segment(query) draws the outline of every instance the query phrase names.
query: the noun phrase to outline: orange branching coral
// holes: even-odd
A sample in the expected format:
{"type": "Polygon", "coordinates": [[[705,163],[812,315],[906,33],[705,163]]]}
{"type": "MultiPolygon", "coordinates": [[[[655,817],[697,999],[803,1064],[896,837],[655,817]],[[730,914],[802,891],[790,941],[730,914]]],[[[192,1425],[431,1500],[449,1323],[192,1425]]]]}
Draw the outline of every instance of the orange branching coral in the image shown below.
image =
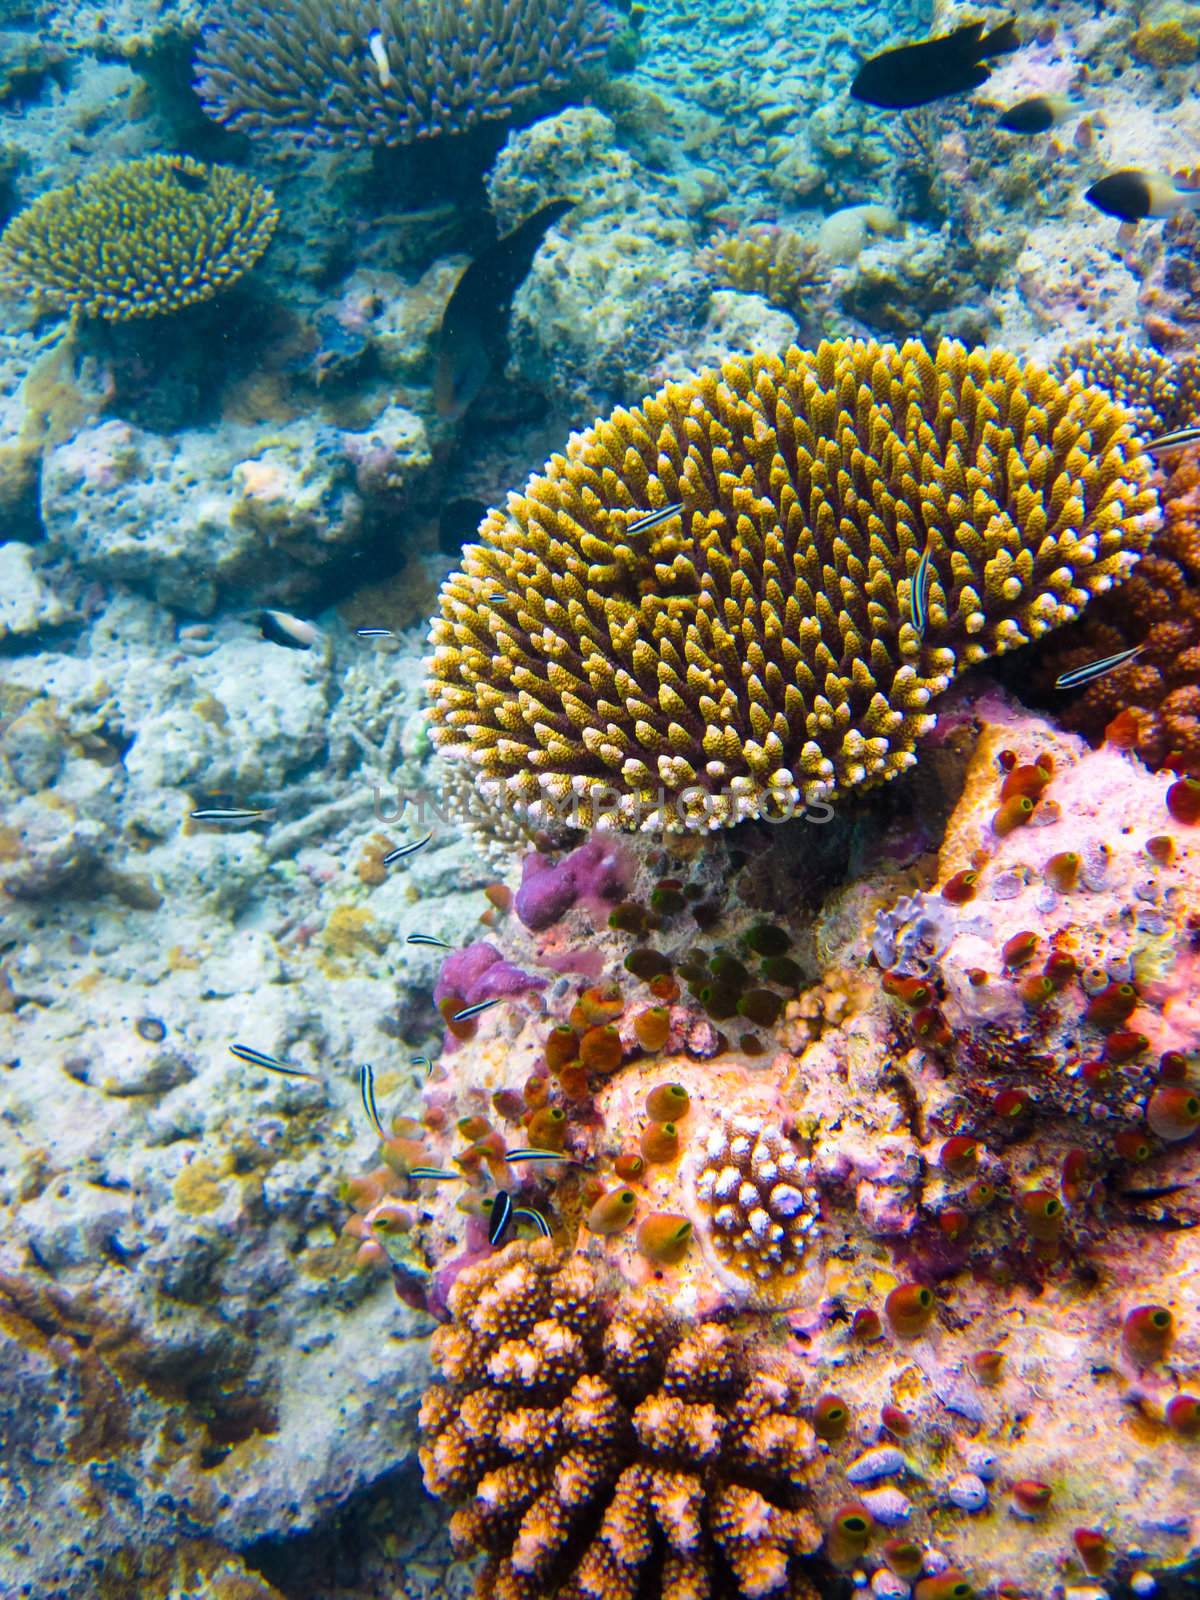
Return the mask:
{"type": "Polygon", "coordinates": [[[1092,682],[1062,713],[1063,724],[1098,741],[1108,729],[1115,740],[1135,749],[1151,767],[1169,766],[1200,774],[1200,449],[1176,457],[1163,495],[1164,523],[1147,554],[1118,594],[1101,599],[1083,621],[1063,633],[1046,654],[1043,665],[1048,682],[1062,673],[1138,645],[1140,654],[1092,682]]]}
{"type": "Polygon", "coordinates": [[[1091,598],[1128,574],[1157,517],[1148,459],[1132,438],[1126,411],[1101,394],[998,351],[841,341],[807,351],[753,355],[675,384],[581,433],[502,510],[493,510],[442,591],[430,662],[433,736],[448,757],[472,763],[485,796],[541,824],[553,817],[632,828],[712,828],[783,813],[858,785],[882,782],[913,765],[915,741],[933,725],[930,703],[963,668],[1018,646],[1077,616],[1091,598]]]}
{"type": "Polygon", "coordinates": [[[435,1332],[431,1349],[443,1381],[426,1392],[420,1419],[428,1439],[420,1454],[428,1490],[458,1503],[450,1528],[457,1548],[488,1553],[475,1591],[480,1600],[747,1600],[766,1595],[808,1600],[812,1592],[800,1562],[818,1547],[820,1531],[805,1508],[806,1488],[822,1472],[812,1427],[800,1416],[801,1398],[794,1380],[757,1362],[732,1327],[703,1323],[680,1329],[662,1312],[627,1296],[614,1308],[605,1301],[593,1267],[581,1257],[564,1258],[549,1241],[518,1243],[462,1272],[449,1296],[454,1321],[435,1332]]]}

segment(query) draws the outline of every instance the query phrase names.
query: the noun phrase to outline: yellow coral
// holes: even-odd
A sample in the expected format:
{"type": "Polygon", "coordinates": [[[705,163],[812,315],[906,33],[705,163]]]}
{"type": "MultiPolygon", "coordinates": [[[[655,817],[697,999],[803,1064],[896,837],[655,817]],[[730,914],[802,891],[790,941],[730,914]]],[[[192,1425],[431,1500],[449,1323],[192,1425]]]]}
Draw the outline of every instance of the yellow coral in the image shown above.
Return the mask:
{"type": "Polygon", "coordinates": [[[1200,52],[1200,38],[1186,30],[1178,18],[1172,17],[1151,24],[1143,23],[1131,39],[1130,48],[1134,57],[1160,70],[1195,62],[1200,52]]]}
{"type": "Polygon", "coordinates": [[[115,321],[158,315],[209,299],[240,279],[264,253],[279,218],[271,192],[233,168],[205,165],[190,158],[160,155],[119,165],[41,196],[10,223],[0,238],[0,277],[15,288],[34,292],[55,308],[115,321]]]}
{"type": "Polygon", "coordinates": [[[1195,383],[1195,357],[1178,364],[1151,347],[1134,343],[1121,336],[1083,339],[1065,347],[1051,365],[1052,374],[1065,383],[1074,375],[1083,383],[1103,390],[1134,413],[1140,429],[1150,435],[1172,428],[1188,419],[1195,383]]]}
{"type": "Polygon", "coordinates": [[[799,315],[805,315],[814,290],[823,278],[814,247],[804,242],[792,231],[772,225],[756,225],[741,235],[719,238],[709,253],[713,268],[724,283],[742,292],[759,294],[770,303],[799,315]]]}
{"type": "Polygon", "coordinates": [[[591,1266],[578,1257],[565,1260],[548,1241],[517,1242],[462,1272],[449,1295],[454,1321],[434,1334],[431,1354],[445,1381],[428,1390],[422,1405],[422,1466],[429,1491],[458,1503],[450,1527],[457,1548],[489,1556],[476,1585],[477,1600],[629,1600],[652,1593],[677,1597],[710,1595],[717,1571],[731,1574],[730,1600],[773,1594],[809,1595],[800,1564],[819,1544],[820,1532],[801,1497],[823,1471],[813,1430],[799,1415],[802,1396],[794,1379],[781,1369],[766,1373],[739,1333],[724,1325],[677,1326],[663,1313],[633,1300],[611,1307],[591,1266]]]}
{"type": "Polygon", "coordinates": [[[527,819],[674,830],[728,825],[890,778],[913,764],[915,741],[933,725],[929,704],[965,667],[1021,645],[1079,614],[1091,597],[1125,576],[1146,544],[1157,516],[1149,464],[1120,405],[1003,352],[842,341],[810,351],[752,355],[678,383],[586,430],[483,523],[482,538],[443,587],[430,660],[433,738],[447,756],[472,763],[485,797],[527,819]],[[924,551],[929,550],[927,626],[921,631],[914,593],[924,551]],[[679,504],[680,513],[639,528],[645,513],[679,504]]]}

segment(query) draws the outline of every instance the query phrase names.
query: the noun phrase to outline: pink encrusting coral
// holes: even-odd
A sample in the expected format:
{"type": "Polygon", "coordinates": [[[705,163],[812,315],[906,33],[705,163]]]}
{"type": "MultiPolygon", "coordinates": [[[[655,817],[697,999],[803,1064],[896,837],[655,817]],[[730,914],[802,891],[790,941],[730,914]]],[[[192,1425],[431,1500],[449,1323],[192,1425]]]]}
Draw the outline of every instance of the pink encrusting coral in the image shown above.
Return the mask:
{"type": "MultiPolygon", "coordinates": [[[[718,1329],[755,1369],[768,1346],[820,1448],[825,1471],[796,1484],[794,1504],[824,1535],[803,1579],[860,1570],[883,1597],[1011,1590],[1038,1600],[1093,1582],[1098,1561],[1110,1575],[1180,1565],[1200,1554],[1200,1469],[1189,1397],[1200,1391],[1200,1002],[1200,829],[1168,811],[1170,778],[1107,746],[1095,751],[991,692],[950,707],[939,752],[949,811],[939,855],[910,861],[879,849],[873,875],[816,888],[804,865],[816,847],[836,858],[839,821],[820,839],[802,823],[670,852],[647,839],[622,844],[619,899],[560,897],[560,883],[603,861],[606,840],[526,870],[537,910],[447,961],[438,992],[508,970],[539,983],[536,1002],[489,1008],[427,1086],[424,1143],[430,1163],[464,1174],[462,1184],[399,1182],[389,1203],[419,1201],[424,1220],[388,1250],[409,1272],[434,1262],[446,1281],[485,1250],[480,1229],[498,1187],[510,1191],[514,1220],[499,1249],[540,1214],[564,1257],[586,1263],[597,1327],[618,1307],[653,1306],[668,1328],[718,1329]],[[593,979],[560,976],[554,966],[569,949],[595,953],[593,979]],[[1012,827],[996,821],[1012,800],[1028,800],[1012,827]]],[[[465,1530],[502,1474],[520,1475],[501,1449],[453,1479],[465,1530]]],[[[744,1594],[798,1594],[757,1550],[744,1594]]],[[[431,1402],[443,1451],[454,1440],[452,1398],[431,1402]]],[[[530,1336],[529,1373],[552,1358],[530,1336]]],[[[661,1461],[639,1483],[654,1504],[661,1461]]],[[[611,1576],[614,1545],[588,1559],[611,1576]]],[[[427,1303],[445,1315],[444,1296],[432,1283],[427,1303]]],[[[487,1521],[501,1567],[505,1540],[487,1521]]],[[[551,1579],[539,1594],[574,1595],[551,1579]]]]}

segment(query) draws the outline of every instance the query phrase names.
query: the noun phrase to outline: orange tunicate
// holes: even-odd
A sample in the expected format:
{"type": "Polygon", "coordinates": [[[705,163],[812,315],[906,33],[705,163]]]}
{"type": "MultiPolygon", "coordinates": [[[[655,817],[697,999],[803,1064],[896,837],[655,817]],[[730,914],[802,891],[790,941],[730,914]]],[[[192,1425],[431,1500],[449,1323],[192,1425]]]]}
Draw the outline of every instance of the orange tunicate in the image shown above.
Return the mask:
{"type": "Polygon", "coordinates": [[[406,1175],[412,1167],[427,1164],[429,1159],[429,1152],[421,1142],[415,1140],[394,1138],[386,1141],[381,1148],[382,1158],[388,1167],[401,1176],[406,1175]]]}
{"type": "Polygon", "coordinates": [[[924,1333],[932,1320],[935,1307],[935,1299],[932,1291],[926,1286],[910,1282],[897,1286],[887,1297],[884,1308],[887,1319],[894,1333],[903,1338],[915,1338],[924,1333]]]}
{"type": "Polygon", "coordinates": [[[614,1169],[618,1176],[627,1181],[634,1180],[641,1177],[645,1169],[646,1163],[644,1158],[638,1151],[627,1148],[621,1151],[614,1160],[614,1169]]]}
{"type": "Polygon", "coordinates": [[[614,1235],[622,1231],[632,1221],[636,1208],[636,1197],[630,1189],[619,1189],[608,1192],[597,1199],[588,1213],[585,1224],[589,1231],[601,1235],[614,1235]]]}
{"type": "Polygon", "coordinates": [[[645,1103],[647,1115],[657,1122],[676,1122],[687,1114],[690,1108],[690,1098],[686,1089],[678,1083],[668,1083],[657,1086],[648,1093],[645,1103]]]}
{"type": "Polygon", "coordinates": [[[643,1131],[640,1142],[641,1152],[648,1162],[668,1163],[675,1159],[679,1153],[680,1143],[678,1130],[674,1122],[650,1122],[643,1131]]]}
{"type": "Polygon", "coordinates": [[[564,1066],[575,1059],[578,1051],[578,1039],[574,1030],[566,1024],[559,1024],[551,1032],[547,1038],[544,1050],[545,1063],[549,1071],[556,1073],[564,1066]]]}
{"type": "Polygon", "coordinates": [[[527,1110],[532,1111],[539,1109],[547,1103],[549,1091],[549,1080],[543,1076],[534,1073],[526,1080],[523,1090],[523,1096],[527,1110]]]}
{"type": "Polygon", "coordinates": [[[574,1062],[561,1069],[558,1078],[558,1084],[563,1094],[567,1099],[575,1101],[586,1099],[589,1094],[586,1070],[580,1062],[574,1062]]]}
{"type": "Polygon", "coordinates": [[[613,1072],[621,1063],[623,1050],[618,1030],[610,1023],[590,1027],[579,1040],[579,1059],[585,1069],[593,1073],[606,1074],[613,1072]]]}
{"type": "Polygon", "coordinates": [[[549,1150],[562,1150],[565,1144],[566,1122],[566,1112],[560,1107],[544,1106],[532,1115],[528,1121],[527,1128],[531,1145],[535,1148],[549,1150]]]}
{"type": "Polygon", "coordinates": [[[486,886],[483,891],[492,906],[501,912],[507,912],[511,907],[514,898],[512,890],[505,884],[497,882],[486,886]]]}
{"type": "Polygon", "coordinates": [[[647,986],[651,994],[657,999],[668,1004],[676,1002],[680,997],[681,991],[677,980],[669,973],[659,973],[650,980],[647,986]]]}
{"type": "Polygon", "coordinates": [[[1028,823],[1035,809],[1035,800],[1027,794],[1018,794],[1004,801],[993,815],[991,821],[993,832],[999,837],[1005,837],[1019,827],[1028,823]]]}
{"type": "Polygon", "coordinates": [[[665,1006],[656,1006],[639,1012],[633,1021],[635,1035],[642,1049],[651,1053],[661,1050],[667,1042],[670,1030],[670,1012],[665,1006]]]}
{"type": "Polygon", "coordinates": [[[1149,1366],[1162,1359],[1170,1346],[1174,1333],[1174,1319],[1170,1310],[1160,1305],[1142,1305],[1131,1310],[1125,1318],[1122,1329],[1123,1342],[1127,1352],[1138,1366],[1149,1366]]]}
{"type": "Polygon", "coordinates": [[[584,991],[579,997],[570,1013],[570,1023],[580,1031],[614,1021],[621,1016],[624,1010],[624,999],[619,988],[614,984],[594,986],[584,991]]]}
{"type": "Polygon", "coordinates": [[[1020,765],[1007,774],[1001,786],[1000,793],[1001,802],[1005,802],[1015,797],[1027,796],[1036,799],[1049,783],[1052,773],[1037,765],[1020,765]]]}
{"type": "Polygon", "coordinates": [[[663,1265],[677,1264],[687,1252],[692,1236],[692,1225],[686,1217],[678,1214],[655,1212],[647,1216],[639,1226],[637,1236],[638,1250],[650,1260],[663,1265]]]}

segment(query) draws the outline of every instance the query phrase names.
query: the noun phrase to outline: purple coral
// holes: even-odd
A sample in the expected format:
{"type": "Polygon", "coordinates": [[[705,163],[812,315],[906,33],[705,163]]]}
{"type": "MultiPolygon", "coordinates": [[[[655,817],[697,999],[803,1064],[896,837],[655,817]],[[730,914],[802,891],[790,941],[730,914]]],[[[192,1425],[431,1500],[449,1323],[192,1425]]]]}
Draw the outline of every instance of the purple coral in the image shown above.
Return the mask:
{"type": "Polygon", "coordinates": [[[602,57],[613,25],[612,15],[592,0],[436,0],[414,7],[401,0],[377,0],[355,7],[334,0],[225,0],[211,11],[196,61],[196,88],[205,112],[219,123],[246,133],[282,135],[302,147],[361,147],[399,146],[425,138],[460,132],[480,122],[506,119],[537,98],[566,89],[582,68],[602,57]]]}
{"type": "Polygon", "coordinates": [[[522,882],[513,902],[519,920],[532,931],[543,931],[561,919],[579,900],[610,903],[620,898],[627,885],[629,873],[627,860],[614,839],[595,835],[584,844],[554,864],[539,854],[528,855],[523,865],[522,882]]]}
{"type": "Polygon", "coordinates": [[[533,975],[502,958],[499,951],[488,942],[478,941],[452,953],[443,964],[434,988],[435,1005],[452,995],[471,1005],[490,999],[506,997],[531,990],[543,990],[547,985],[547,980],[533,975]]]}

